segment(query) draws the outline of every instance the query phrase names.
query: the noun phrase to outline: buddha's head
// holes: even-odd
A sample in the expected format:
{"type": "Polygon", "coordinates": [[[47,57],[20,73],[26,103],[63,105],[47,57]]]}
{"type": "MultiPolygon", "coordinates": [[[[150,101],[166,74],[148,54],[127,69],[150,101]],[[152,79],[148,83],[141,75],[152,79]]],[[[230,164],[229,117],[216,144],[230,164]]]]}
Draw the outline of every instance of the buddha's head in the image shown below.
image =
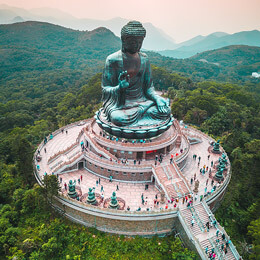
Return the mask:
{"type": "Polygon", "coordinates": [[[146,35],[146,31],[145,29],[140,22],[136,21],[131,21],[125,25],[121,30],[122,50],[123,52],[127,52],[131,54],[133,54],[140,51],[141,47],[142,47],[142,43],[146,35]]]}

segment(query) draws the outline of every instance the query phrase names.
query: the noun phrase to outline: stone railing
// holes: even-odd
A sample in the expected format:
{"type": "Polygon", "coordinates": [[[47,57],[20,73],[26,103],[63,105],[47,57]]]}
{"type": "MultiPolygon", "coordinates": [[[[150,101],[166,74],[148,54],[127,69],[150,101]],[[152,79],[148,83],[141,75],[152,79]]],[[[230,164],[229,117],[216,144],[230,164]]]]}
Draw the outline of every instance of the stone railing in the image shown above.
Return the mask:
{"type": "Polygon", "coordinates": [[[179,220],[187,235],[194,245],[197,251],[201,258],[202,259],[208,259],[208,257],[205,252],[201,245],[200,245],[199,241],[193,234],[190,229],[188,224],[187,224],[185,219],[182,214],[181,211],[178,211],[178,216],[179,220]]]}
{"type": "MultiPolygon", "coordinates": [[[[80,139],[80,138],[84,132],[84,129],[82,129],[78,135],[75,142],[68,147],[64,150],[60,151],[53,155],[49,158],[47,164],[49,164],[56,160],[57,158],[63,154],[66,154],[70,152],[70,150],[74,149],[78,143],[80,139]]],[[[82,122],[86,123],[92,119],[86,119],[88,120],[84,120],[78,121],[69,125],[65,127],[63,127],[59,129],[54,132],[53,133],[53,137],[62,132],[62,130],[71,128],[78,124],[82,122]]]]}
{"type": "Polygon", "coordinates": [[[187,157],[190,149],[190,144],[188,138],[184,135],[181,136],[183,137],[185,141],[186,147],[184,147],[184,152],[175,157],[175,162],[179,163],[187,157]]]}
{"type": "Polygon", "coordinates": [[[82,153],[84,152],[80,152],[80,153],[68,161],[65,162],[56,168],[54,169],[54,173],[57,174],[57,172],[63,168],[71,167],[74,163],[75,165],[75,161],[84,154],[82,153]]]}
{"type": "Polygon", "coordinates": [[[92,138],[88,132],[87,129],[84,129],[85,136],[91,144],[94,149],[97,150],[98,153],[109,159],[111,158],[113,160],[117,160],[117,159],[114,155],[110,153],[105,149],[98,144],[97,141],[92,138]]]}
{"type": "MultiPolygon", "coordinates": [[[[176,162],[172,161],[174,162],[172,164],[175,169],[176,172],[179,177],[184,183],[188,191],[188,193],[191,193],[191,190],[188,184],[187,183],[186,179],[179,168],[176,162]]],[[[183,194],[187,195],[186,193],[183,194]]]]}
{"type": "Polygon", "coordinates": [[[101,158],[97,155],[93,153],[89,152],[86,152],[85,155],[86,158],[89,159],[93,160],[93,164],[95,161],[95,164],[101,167],[112,169],[119,171],[124,171],[129,172],[129,170],[136,171],[141,171],[139,172],[146,171],[151,171],[152,164],[150,162],[149,164],[147,163],[142,162],[142,164],[138,165],[140,164],[133,165],[135,164],[128,165],[130,164],[123,165],[125,164],[115,162],[101,158]]]}
{"type": "Polygon", "coordinates": [[[124,139],[116,141],[115,140],[111,140],[100,135],[98,137],[95,132],[92,129],[92,132],[95,136],[95,140],[103,145],[110,145],[116,148],[118,148],[119,147],[122,151],[122,147],[129,148],[127,149],[132,148],[134,149],[141,148],[143,149],[149,147],[153,150],[160,148],[163,143],[165,145],[173,143],[177,137],[177,135],[175,131],[175,135],[170,135],[164,139],[156,141],[141,143],[136,143],[138,142],[133,143],[129,141],[126,143],[123,141],[127,139],[124,139]]]}
{"type": "MultiPolygon", "coordinates": [[[[231,239],[230,242],[229,247],[236,260],[242,259],[233,243],[232,243],[231,239]]],[[[202,204],[204,208],[207,213],[211,218],[211,220],[215,220],[217,221],[214,216],[214,214],[213,214],[205,200],[202,200],[202,204]]],[[[228,238],[229,237],[224,228],[225,227],[223,227],[218,223],[220,222],[217,222],[217,226],[220,231],[225,234],[226,238],[228,238]]]]}

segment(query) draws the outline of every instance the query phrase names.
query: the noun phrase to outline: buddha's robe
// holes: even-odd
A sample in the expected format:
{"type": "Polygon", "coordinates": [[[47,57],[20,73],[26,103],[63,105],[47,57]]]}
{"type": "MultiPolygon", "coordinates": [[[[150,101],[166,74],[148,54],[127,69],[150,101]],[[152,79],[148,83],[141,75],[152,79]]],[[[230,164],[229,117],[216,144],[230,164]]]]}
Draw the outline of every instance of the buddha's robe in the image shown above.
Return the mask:
{"type": "Polygon", "coordinates": [[[103,108],[103,112],[107,119],[109,121],[118,126],[125,126],[130,125],[135,126],[139,126],[154,124],[160,124],[160,122],[167,120],[170,116],[170,110],[168,107],[167,113],[160,113],[157,108],[155,101],[158,97],[155,92],[152,81],[151,70],[150,63],[146,54],[139,52],[140,62],[140,68],[130,79],[129,86],[125,89],[119,89],[119,82],[118,78],[121,72],[125,71],[123,64],[123,61],[128,57],[121,51],[112,54],[107,57],[102,80],[103,102],[104,100],[103,108]]]}

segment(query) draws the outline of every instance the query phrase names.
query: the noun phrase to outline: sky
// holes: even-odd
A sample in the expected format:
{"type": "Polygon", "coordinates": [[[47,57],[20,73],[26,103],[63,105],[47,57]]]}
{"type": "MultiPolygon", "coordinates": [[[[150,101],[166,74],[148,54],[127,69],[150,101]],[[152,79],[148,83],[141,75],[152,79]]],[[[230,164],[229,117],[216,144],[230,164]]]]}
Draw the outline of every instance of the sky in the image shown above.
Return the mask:
{"type": "Polygon", "coordinates": [[[0,4],[6,4],[12,6],[28,9],[46,7],[56,8],[72,15],[78,18],[89,18],[106,20],[116,17],[120,17],[133,20],[137,20],[143,22],[150,22],[155,26],[161,29],[170,36],[177,42],[182,42],[198,35],[207,35],[214,32],[219,31],[230,33],[257,29],[260,30],[260,0],[130,0],[126,1],[120,0],[37,0],[0,0],[0,4]]]}

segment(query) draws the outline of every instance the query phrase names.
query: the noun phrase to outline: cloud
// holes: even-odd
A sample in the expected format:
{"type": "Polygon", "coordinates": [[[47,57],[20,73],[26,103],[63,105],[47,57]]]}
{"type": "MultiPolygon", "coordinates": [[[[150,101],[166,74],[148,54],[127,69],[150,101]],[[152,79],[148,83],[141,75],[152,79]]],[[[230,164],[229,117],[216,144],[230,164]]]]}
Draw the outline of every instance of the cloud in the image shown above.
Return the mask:
{"type": "Polygon", "coordinates": [[[254,72],[252,73],[252,77],[256,78],[260,78],[260,73],[254,72]]]}

